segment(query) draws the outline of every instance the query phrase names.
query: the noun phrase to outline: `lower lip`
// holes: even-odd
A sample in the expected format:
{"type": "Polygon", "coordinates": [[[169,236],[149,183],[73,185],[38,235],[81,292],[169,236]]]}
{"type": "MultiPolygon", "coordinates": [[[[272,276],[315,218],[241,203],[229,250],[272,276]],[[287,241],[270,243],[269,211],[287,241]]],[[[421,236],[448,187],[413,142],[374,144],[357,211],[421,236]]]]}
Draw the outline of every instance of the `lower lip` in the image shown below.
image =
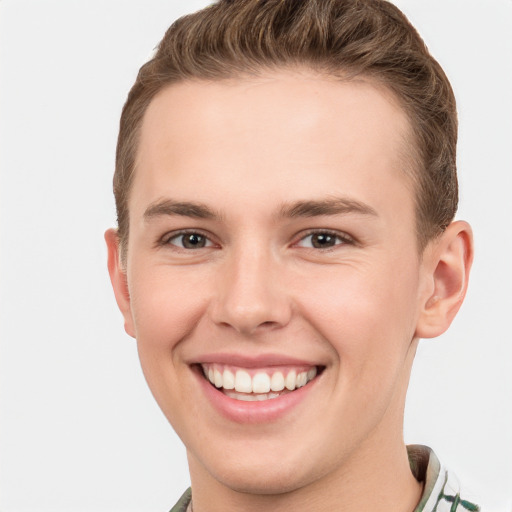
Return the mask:
{"type": "Polygon", "coordinates": [[[262,401],[243,401],[230,398],[204,378],[200,370],[195,372],[201,386],[205,394],[214,407],[225,417],[233,422],[242,423],[266,423],[275,421],[284,416],[303,401],[311,390],[315,387],[319,377],[318,376],[303,387],[275,398],[262,401]]]}

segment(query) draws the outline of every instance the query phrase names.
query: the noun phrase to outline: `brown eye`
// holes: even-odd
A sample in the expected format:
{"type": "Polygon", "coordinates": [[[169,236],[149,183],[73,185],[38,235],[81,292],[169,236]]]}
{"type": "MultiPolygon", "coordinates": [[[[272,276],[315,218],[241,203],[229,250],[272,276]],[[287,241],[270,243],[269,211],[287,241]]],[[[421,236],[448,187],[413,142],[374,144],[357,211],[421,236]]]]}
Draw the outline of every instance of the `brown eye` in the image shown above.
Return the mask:
{"type": "Polygon", "coordinates": [[[336,237],[332,235],[325,233],[315,234],[311,235],[311,245],[315,248],[320,248],[333,247],[336,243],[336,237]]]}
{"type": "Polygon", "coordinates": [[[211,241],[206,237],[198,233],[190,232],[192,233],[182,233],[174,236],[169,239],[167,243],[181,248],[188,249],[199,249],[207,247],[212,245],[211,241]]]}
{"type": "Polygon", "coordinates": [[[329,249],[342,244],[351,243],[351,241],[348,237],[341,234],[338,234],[327,232],[320,231],[311,233],[301,239],[297,245],[301,247],[319,249],[329,249]]]}

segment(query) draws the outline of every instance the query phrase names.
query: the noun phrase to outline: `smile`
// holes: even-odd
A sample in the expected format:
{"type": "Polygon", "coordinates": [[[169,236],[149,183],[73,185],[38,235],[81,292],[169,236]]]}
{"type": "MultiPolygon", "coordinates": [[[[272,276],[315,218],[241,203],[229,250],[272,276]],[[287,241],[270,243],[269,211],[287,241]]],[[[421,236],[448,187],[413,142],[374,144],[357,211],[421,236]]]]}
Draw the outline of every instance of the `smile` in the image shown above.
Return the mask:
{"type": "Polygon", "coordinates": [[[245,369],[214,363],[216,364],[201,364],[202,371],[206,379],[214,386],[230,398],[242,401],[264,401],[274,399],[294,391],[306,385],[317,376],[318,371],[316,366],[310,367],[305,367],[270,369],[245,369]]]}

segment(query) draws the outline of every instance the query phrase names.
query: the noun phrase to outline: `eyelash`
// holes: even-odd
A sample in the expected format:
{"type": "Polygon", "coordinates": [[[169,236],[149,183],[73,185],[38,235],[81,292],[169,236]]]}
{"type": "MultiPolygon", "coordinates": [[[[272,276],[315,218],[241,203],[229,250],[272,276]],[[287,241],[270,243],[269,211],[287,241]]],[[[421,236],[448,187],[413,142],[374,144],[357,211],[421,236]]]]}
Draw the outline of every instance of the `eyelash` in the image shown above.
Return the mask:
{"type": "Polygon", "coordinates": [[[194,250],[186,247],[181,247],[175,244],[171,244],[171,240],[177,239],[181,238],[182,242],[184,237],[188,235],[196,235],[201,238],[205,240],[208,245],[200,248],[210,247],[216,244],[212,241],[209,235],[204,233],[199,230],[194,230],[185,230],[177,232],[169,233],[165,235],[159,241],[158,245],[163,246],[173,245],[175,247],[182,250],[194,250]]]}
{"type": "MultiPolygon", "coordinates": [[[[342,233],[326,229],[315,229],[301,235],[292,245],[301,247],[300,243],[305,241],[309,237],[316,236],[314,235],[331,237],[337,240],[337,243],[331,246],[323,247],[308,247],[302,246],[303,248],[308,249],[324,251],[332,250],[341,245],[353,245],[357,242],[353,238],[345,233],[342,233]]],[[[172,245],[178,249],[187,251],[195,249],[181,246],[171,243],[172,240],[179,239],[181,238],[183,245],[183,237],[190,235],[196,235],[204,240],[207,245],[197,248],[199,249],[211,247],[215,245],[215,244],[208,235],[198,230],[191,230],[193,229],[166,234],[158,243],[159,246],[167,246],[172,245]]]]}
{"type": "Polygon", "coordinates": [[[326,229],[316,229],[310,231],[305,234],[301,235],[297,242],[294,243],[294,245],[298,245],[309,237],[316,235],[324,235],[337,239],[338,243],[336,243],[332,246],[322,248],[316,247],[304,247],[309,249],[325,251],[334,250],[337,246],[344,245],[353,245],[356,243],[354,239],[346,233],[334,231],[326,229]]]}

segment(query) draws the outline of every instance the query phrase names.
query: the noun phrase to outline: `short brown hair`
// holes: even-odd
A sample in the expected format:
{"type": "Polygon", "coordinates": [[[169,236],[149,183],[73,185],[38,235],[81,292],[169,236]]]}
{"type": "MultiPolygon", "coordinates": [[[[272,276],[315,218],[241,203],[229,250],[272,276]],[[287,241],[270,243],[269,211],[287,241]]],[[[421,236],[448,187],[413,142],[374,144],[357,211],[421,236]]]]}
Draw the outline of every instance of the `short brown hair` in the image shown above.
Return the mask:
{"type": "Polygon", "coordinates": [[[422,249],[429,240],[444,231],[455,215],[458,199],[456,168],[457,119],[455,100],[449,81],[437,61],[432,57],[418,33],[399,9],[386,0],[221,0],[207,8],[179,19],[168,29],[153,58],[142,66],[122,111],[117,148],[114,184],[121,252],[125,254],[129,227],[128,200],[135,169],[139,134],[144,114],[150,102],[158,92],[170,84],[187,80],[215,80],[258,73],[282,67],[305,66],[331,77],[363,76],[382,84],[394,93],[409,118],[414,137],[410,152],[415,164],[413,175],[416,191],[416,217],[419,244],[422,249]]]}

